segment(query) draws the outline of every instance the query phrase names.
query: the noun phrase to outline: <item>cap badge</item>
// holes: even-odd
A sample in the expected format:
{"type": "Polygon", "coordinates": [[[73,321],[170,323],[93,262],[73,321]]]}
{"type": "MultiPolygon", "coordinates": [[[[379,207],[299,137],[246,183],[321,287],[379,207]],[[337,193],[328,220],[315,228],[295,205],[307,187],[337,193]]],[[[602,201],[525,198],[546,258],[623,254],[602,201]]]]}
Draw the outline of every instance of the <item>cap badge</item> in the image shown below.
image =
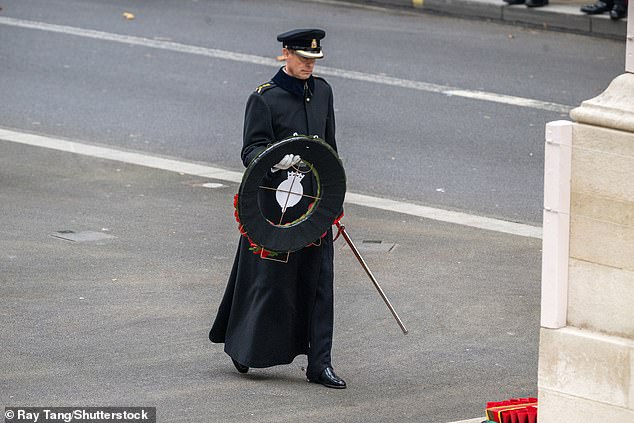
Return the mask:
{"type": "Polygon", "coordinates": [[[313,39],[311,43],[311,47],[312,49],[316,49],[317,47],[317,40],[315,39],[313,39]]]}

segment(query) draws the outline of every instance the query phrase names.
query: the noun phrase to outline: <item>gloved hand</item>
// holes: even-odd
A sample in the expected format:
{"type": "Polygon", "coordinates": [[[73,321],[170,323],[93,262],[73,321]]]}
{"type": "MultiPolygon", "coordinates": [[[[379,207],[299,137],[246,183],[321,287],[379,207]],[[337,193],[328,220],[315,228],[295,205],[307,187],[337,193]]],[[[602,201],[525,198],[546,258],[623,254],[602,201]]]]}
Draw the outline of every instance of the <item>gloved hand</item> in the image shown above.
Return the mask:
{"type": "Polygon", "coordinates": [[[299,155],[287,154],[282,159],[282,160],[271,168],[271,172],[276,172],[279,170],[285,170],[295,165],[301,161],[301,157],[299,155]]]}

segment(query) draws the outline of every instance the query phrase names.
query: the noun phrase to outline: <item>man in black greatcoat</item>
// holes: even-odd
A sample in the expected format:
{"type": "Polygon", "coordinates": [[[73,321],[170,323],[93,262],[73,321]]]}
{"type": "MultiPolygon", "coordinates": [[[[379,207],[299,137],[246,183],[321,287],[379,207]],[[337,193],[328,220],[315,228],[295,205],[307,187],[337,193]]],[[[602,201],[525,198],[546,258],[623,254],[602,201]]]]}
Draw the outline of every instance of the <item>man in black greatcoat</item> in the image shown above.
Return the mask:
{"type": "MultiPolygon", "coordinates": [[[[298,251],[276,257],[254,254],[246,236],[241,238],[227,286],[209,336],[212,342],[225,344],[225,350],[239,372],[246,373],[250,367],[259,368],[291,363],[297,355],[308,354],[308,364],[306,374],[308,381],[332,388],[346,388],[346,383],[334,373],[331,362],[331,353],[333,333],[333,239],[331,229],[320,240],[298,251]]],[[[282,44],[285,64],[269,82],[261,85],[250,95],[246,106],[243,137],[242,159],[245,167],[271,143],[297,134],[320,137],[336,150],[333,96],[330,85],[323,79],[312,75],[316,59],[324,57],[319,41],[325,37],[325,31],[314,29],[297,29],[280,34],[277,38],[282,44]]],[[[288,209],[275,202],[274,194],[263,192],[259,204],[269,220],[285,223],[294,221],[306,210],[307,204],[299,204],[288,209]]],[[[289,154],[273,167],[265,179],[268,186],[278,186],[293,173],[302,172],[301,156],[289,154]]],[[[301,181],[304,194],[315,195],[313,177],[304,177],[301,181]]]]}

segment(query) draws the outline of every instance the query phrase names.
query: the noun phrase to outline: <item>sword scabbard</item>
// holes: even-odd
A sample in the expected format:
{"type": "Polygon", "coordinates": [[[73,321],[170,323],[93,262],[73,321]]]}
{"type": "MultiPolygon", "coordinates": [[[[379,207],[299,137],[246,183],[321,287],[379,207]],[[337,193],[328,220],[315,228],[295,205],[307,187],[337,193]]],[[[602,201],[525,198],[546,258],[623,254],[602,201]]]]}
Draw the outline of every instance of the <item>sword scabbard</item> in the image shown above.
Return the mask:
{"type": "Polygon", "coordinates": [[[407,329],[389,300],[373,274],[357,248],[348,234],[344,225],[339,222],[335,222],[340,234],[342,235],[360,264],[365,271],[388,308],[404,334],[408,333],[407,329]]]}

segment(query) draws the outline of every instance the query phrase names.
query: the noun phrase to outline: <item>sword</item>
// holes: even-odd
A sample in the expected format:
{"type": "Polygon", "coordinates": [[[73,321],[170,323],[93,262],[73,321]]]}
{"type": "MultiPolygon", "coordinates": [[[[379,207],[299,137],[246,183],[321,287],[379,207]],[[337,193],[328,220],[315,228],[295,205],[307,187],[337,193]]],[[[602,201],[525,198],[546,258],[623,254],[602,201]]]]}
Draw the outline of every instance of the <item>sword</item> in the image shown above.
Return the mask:
{"type": "Polygon", "coordinates": [[[344,226],[339,221],[335,222],[338,229],[350,247],[353,253],[371,280],[378,292],[400,327],[405,336],[408,332],[408,331],[384,292],[363,258],[360,254],[357,248],[349,236],[344,226]]]}

